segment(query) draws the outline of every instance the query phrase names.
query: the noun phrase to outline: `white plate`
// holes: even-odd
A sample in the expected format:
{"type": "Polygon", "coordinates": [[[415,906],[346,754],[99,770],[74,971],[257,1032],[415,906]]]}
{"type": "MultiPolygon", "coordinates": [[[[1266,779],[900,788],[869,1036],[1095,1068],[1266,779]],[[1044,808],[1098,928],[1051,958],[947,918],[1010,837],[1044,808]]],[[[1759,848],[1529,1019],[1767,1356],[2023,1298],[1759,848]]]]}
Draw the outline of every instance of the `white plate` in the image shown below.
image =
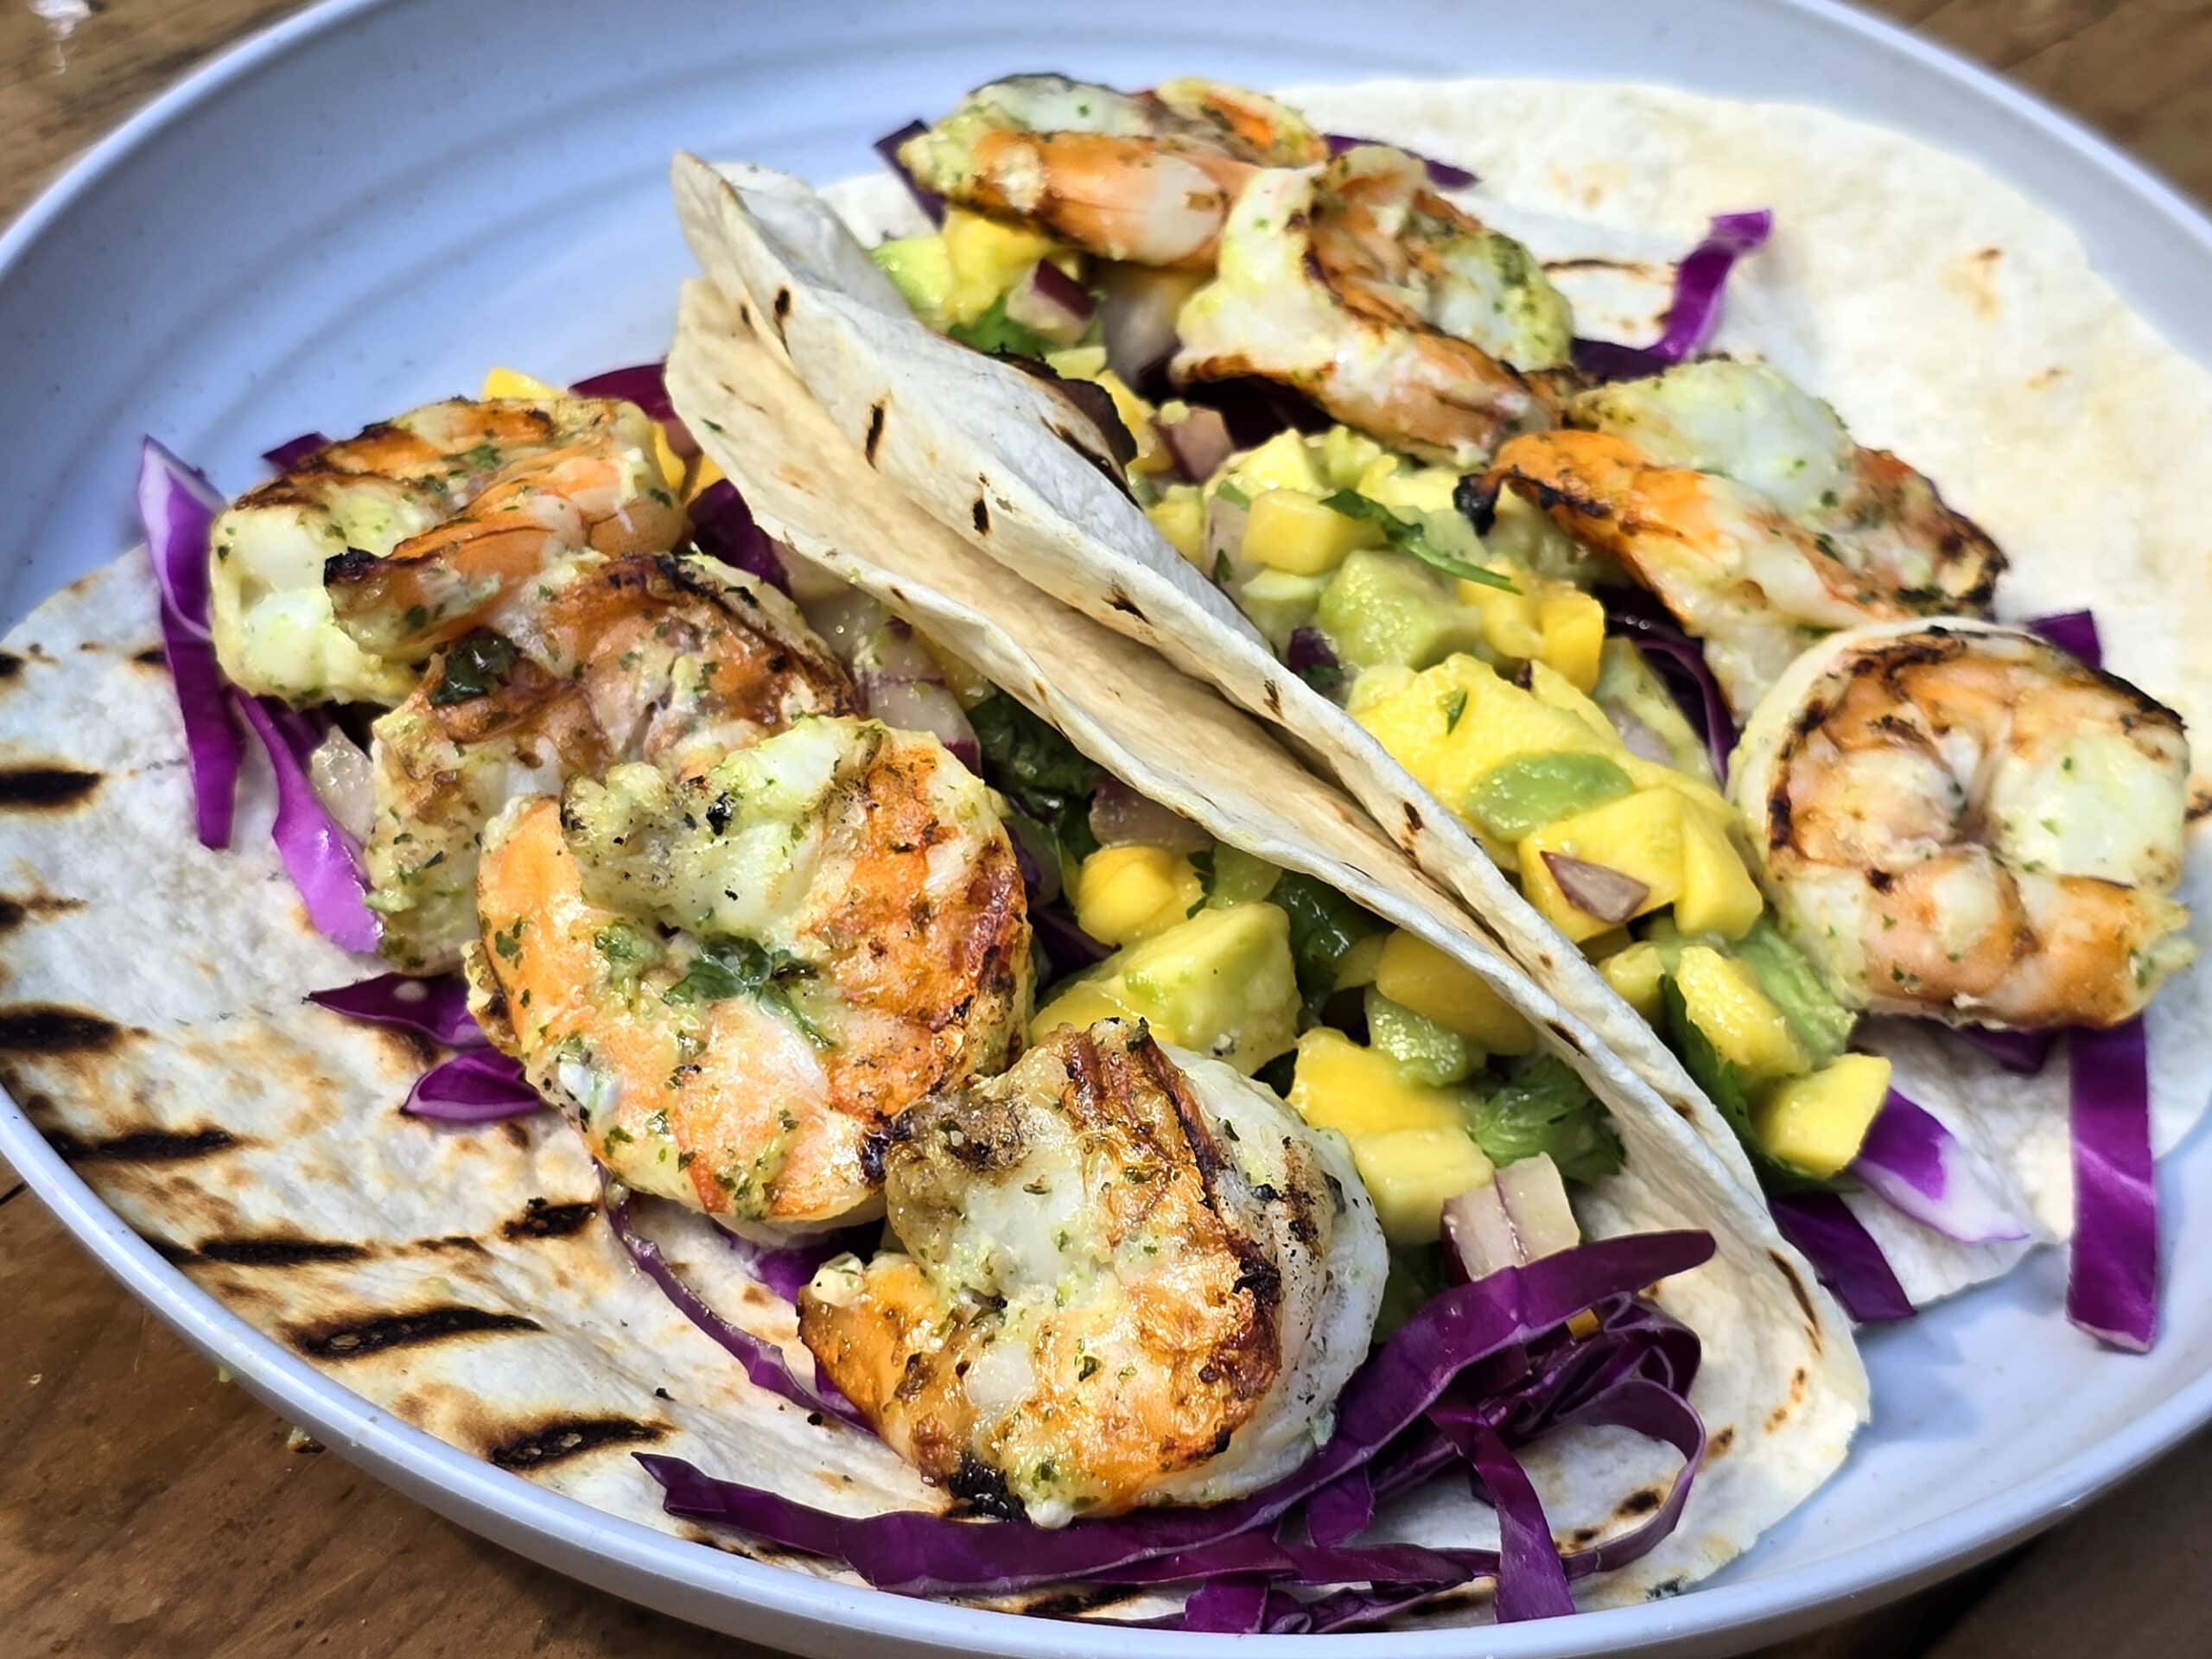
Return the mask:
{"type": "MultiPolygon", "coordinates": [[[[1196,70],[1262,84],[1426,73],[1555,74],[1671,82],[1704,92],[1831,104],[1972,154],[2069,219],[2109,276],[2182,348],[2212,359],[2212,316],[2202,308],[2212,227],[2147,172],[2024,94],[1895,30],[1815,0],[1587,0],[1579,5],[1316,0],[1128,0],[1100,14],[998,0],[961,7],[753,6],[674,0],[640,9],[590,0],[341,0],[302,15],[205,67],[100,144],[0,239],[0,359],[10,366],[0,427],[14,497],[0,609],[9,618],[130,543],[130,486],[138,434],[151,430],[234,489],[257,476],[258,449],[309,426],[335,429],[468,386],[496,359],[561,380],[659,353],[687,260],[664,195],[671,148],[765,160],[825,181],[868,165],[868,140],[995,73],[1058,67],[1128,85],[1196,70]]],[[[2164,1168],[2166,1333],[2147,1358],[2097,1351],[2060,1317],[2063,1264],[2058,1255],[1869,1344],[1879,1418],[1840,1478],[1742,1562],[1674,1601],[1497,1632],[1262,1639],[1122,1633],[991,1615],[834,1586],[607,1519],[450,1449],[378,1412],[226,1313],[121,1225],[10,1105],[0,1117],[0,1152],[131,1291],[272,1408],[413,1497],[527,1555],[677,1616],[807,1652],[960,1653],[1460,1656],[1734,1650],[1915,1587],[2048,1523],[2212,1416],[2212,1161],[2186,1148],[2164,1168]]]]}

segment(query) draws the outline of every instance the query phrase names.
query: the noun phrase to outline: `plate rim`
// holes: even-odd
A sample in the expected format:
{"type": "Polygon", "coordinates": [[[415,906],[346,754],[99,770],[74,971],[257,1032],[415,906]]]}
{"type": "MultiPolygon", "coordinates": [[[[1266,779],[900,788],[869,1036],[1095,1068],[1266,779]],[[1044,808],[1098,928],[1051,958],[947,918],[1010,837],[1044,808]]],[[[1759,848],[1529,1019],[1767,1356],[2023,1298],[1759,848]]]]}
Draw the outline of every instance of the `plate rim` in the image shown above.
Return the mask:
{"type": "MultiPolygon", "coordinates": [[[[93,1259],[197,1351],[228,1370],[257,1398],[388,1484],[394,1469],[415,1477],[408,1495],[458,1524],[512,1548],[524,1537],[622,1567],[661,1586],[740,1603],[814,1629],[916,1642],[943,1651],[1065,1657],[1113,1652],[1219,1659],[1224,1655],[1357,1653],[1376,1659],[1438,1659],[1465,1649],[1465,1630],[1373,1632],[1324,1637],[1237,1637],[1121,1629],[1010,1615],[845,1584],[742,1558],[606,1513],[479,1459],[393,1416],[279,1346],[163,1260],[67,1165],[8,1093],[0,1089],[0,1154],[93,1259]]],[[[2212,1420],[2212,1374],[2204,1375],[2128,1425],[2023,1484],[1779,1576],[1694,1590],[1677,1599],[1579,1613],[1571,1624],[1489,1627],[1484,1647],[1496,1659],[1534,1659],[1541,1653],[1643,1651],[1700,1638],[1754,1637],[1786,1621],[1800,1630],[1828,1622],[1849,1604],[1875,1607],[1964,1569],[2060,1521],[2212,1420]]],[[[295,48],[393,0],[319,0],[218,50],[63,165],[0,233],[0,285],[46,232],[114,168],[188,113],[295,48]]],[[[1764,3],[1914,62],[2058,141],[2188,238],[2212,264],[2212,218],[2155,168],[2028,89],[1933,41],[1835,0],[1767,0],[1764,3]]],[[[546,1563],[571,1576],[587,1577],[571,1564],[546,1563]]]]}

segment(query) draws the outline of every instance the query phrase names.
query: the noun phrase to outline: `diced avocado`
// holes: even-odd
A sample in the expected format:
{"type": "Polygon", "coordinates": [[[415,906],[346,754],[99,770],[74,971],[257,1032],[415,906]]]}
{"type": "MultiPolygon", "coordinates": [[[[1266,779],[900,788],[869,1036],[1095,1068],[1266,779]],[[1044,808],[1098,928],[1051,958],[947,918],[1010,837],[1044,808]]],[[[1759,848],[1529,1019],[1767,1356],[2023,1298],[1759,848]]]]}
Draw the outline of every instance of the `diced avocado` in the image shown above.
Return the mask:
{"type": "Polygon", "coordinates": [[[1364,1136],[1408,1129],[1444,1129],[1465,1136],[1466,1120],[1474,1101],[1466,1091],[1421,1084],[1410,1077],[1388,1053],[1356,1044],[1338,1031],[1318,1027],[1297,1040],[1298,1060],[1288,1102],[1311,1124],[1344,1133],[1356,1143],[1364,1136]]]}
{"type": "Polygon", "coordinates": [[[1340,423],[1330,427],[1310,446],[1318,448],[1320,467],[1329,491],[1356,488],[1363,472],[1385,453],[1377,442],[1340,423]]]}
{"type": "Polygon", "coordinates": [[[1188,856],[1160,846],[1126,843],[1100,849],[1082,861],[1073,887],[1072,902],[1078,925],[1093,938],[1110,945],[1125,945],[1163,933],[1183,921],[1203,897],[1200,880],[1188,856]]]}
{"type": "Polygon", "coordinates": [[[1215,489],[1225,483],[1233,484],[1247,496],[1255,497],[1270,489],[1295,489],[1319,496],[1328,493],[1302,434],[1287,428],[1245,454],[1234,457],[1211,483],[1215,489]]]}
{"type": "Polygon", "coordinates": [[[1567,896],[1543,855],[1549,852],[1618,873],[1644,887],[1644,895],[1627,912],[1637,916],[1672,903],[1680,890],[1682,864],[1681,822],[1686,810],[1681,797],[1670,788],[1643,788],[1586,811],[1556,820],[1529,833],[1517,843],[1522,890],[1537,909],[1572,940],[1588,939],[1627,918],[1618,913],[1599,916],[1581,907],[1567,896]]]}
{"type": "Polygon", "coordinates": [[[1856,1157],[1870,1126],[1887,1098],[1892,1063],[1885,1057],[1846,1052],[1808,1075],[1786,1078],[1773,1084],[1752,1109],[1753,1128],[1762,1144],[1777,1158],[1823,1179],[1836,1175],[1856,1157]]]}
{"type": "Polygon", "coordinates": [[[1486,1185],[1494,1177],[1492,1166],[1461,1128],[1405,1129],[1351,1138],[1353,1161],[1373,1200],[1386,1241],[1400,1249],[1432,1243],[1440,1236],[1442,1206],[1465,1192],[1486,1185]]]}
{"type": "Polygon", "coordinates": [[[1675,902],[1675,922],[1688,931],[1709,931],[1728,939],[1740,938],[1762,916],[1765,901],[1726,829],[1704,812],[1686,809],[1681,815],[1681,886],[1675,902]]]}
{"type": "Polygon", "coordinates": [[[1338,568],[1352,550],[1376,545],[1382,538],[1381,529],[1372,522],[1347,517],[1323,505],[1321,497],[1308,491],[1278,487],[1253,494],[1240,549],[1243,558],[1274,570],[1302,576],[1319,576],[1338,568]]]}
{"type": "Polygon", "coordinates": [[[1494,1054],[1524,1055],[1535,1050],[1534,1028],[1473,970],[1419,937],[1399,929],[1386,935],[1375,968],[1374,982],[1384,996],[1494,1054]]]}
{"type": "Polygon", "coordinates": [[[1370,1047],[1388,1054],[1410,1080],[1428,1086],[1441,1087],[1460,1083],[1481,1063],[1482,1055],[1468,1039],[1395,1002],[1370,985],[1364,995],[1364,1007],[1370,1047]]]}
{"type": "Polygon", "coordinates": [[[1630,793],[1633,786],[1625,771],[1603,754],[1552,750],[1516,755],[1484,772],[1467,794],[1463,809],[1479,828],[1505,842],[1516,843],[1529,833],[1555,821],[1596,807],[1630,793]]]}
{"type": "Polygon", "coordinates": [[[1326,575],[1299,575],[1278,569],[1263,569],[1253,575],[1237,594],[1240,607],[1280,654],[1293,632],[1313,622],[1320,596],[1330,581],[1326,575]]]}
{"type": "Polygon", "coordinates": [[[1376,664],[1399,664],[1419,670],[1456,652],[1473,651],[1483,640],[1480,614],[1457,599],[1451,583],[1411,556],[1384,550],[1360,550],[1345,556],[1320,596],[1317,610],[1318,625],[1328,634],[1340,658],[1357,671],[1376,664]]]}
{"type": "Polygon", "coordinates": [[[1273,904],[1250,904],[1224,909],[1205,908],[1167,931],[1128,948],[1118,961],[1119,995],[1135,1012],[1151,1020],[1162,1039],[1224,1059],[1248,1075],[1294,1044],[1301,999],[1290,947],[1289,918],[1273,904]]]}
{"type": "Polygon", "coordinates": [[[1122,986],[1117,976],[1099,977],[1087,975],[1064,982],[1052,1000],[1033,1014],[1029,1029],[1029,1040],[1033,1044],[1062,1025],[1085,1027],[1104,1018],[1139,1018],[1139,1011],[1122,995],[1122,986]]]}
{"type": "Polygon", "coordinates": [[[1770,917],[1762,915],[1732,946],[1735,954],[1751,967],[1763,989],[1779,1008],[1815,1065],[1824,1065],[1841,1053],[1855,1024],[1856,1014],[1839,1002],[1814,964],[1783,935],[1770,917]]]}
{"type": "Polygon", "coordinates": [[[947,321],[946,308],[955,282],[952,263],[944,238],[936,232],[886,240],[871,251],[871,257],[890,279],[917,316],[934,328],[942,328],[947,321]]]}
{"type": "Polygon", "coordinates": [[[1710,785],[1716,782],[1706,744],[1690,724],[1681,708],[1637,648],[1626,639],[1605,639],[1601,651],[1598,679],[1590,694],[1630,750],[1710,785]]]}
{"type": "Polygon", "coordinates": [[[1764,993],[1749,965],[1707,946],[1694,944],[1683,948],[1672,974],[1688,1016],[1721,1058],[1735,1067],[1747,1090],[1774,1077],[1800,1074],[1809,1069],[1809,1058],[1778,1007],[1764,993]]]}
{"type": "Polygon", "coordinates": [[[1207,903],[1216,908],[1258,902],[1268,898],[1281,878],[1283,870],[1266,861],[1227,843],[1217,843],[1211,852],[1211,877],[1207,890],[1207,903]]]}

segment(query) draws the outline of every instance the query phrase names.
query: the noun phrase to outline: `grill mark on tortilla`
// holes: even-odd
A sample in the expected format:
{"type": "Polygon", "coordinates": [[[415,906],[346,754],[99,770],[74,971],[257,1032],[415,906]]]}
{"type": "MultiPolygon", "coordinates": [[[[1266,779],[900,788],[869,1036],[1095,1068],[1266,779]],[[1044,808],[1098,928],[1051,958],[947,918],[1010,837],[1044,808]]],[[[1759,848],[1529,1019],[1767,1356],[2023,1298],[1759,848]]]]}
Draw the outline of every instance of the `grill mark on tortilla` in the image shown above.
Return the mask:
{"type": "Polygon", "coordinates": [[[0,893],[0,932],[12,931],[30,918],[43,919],[51,916],[82,908],[85,901],[77,899],[34,893],[16,898],[0,893]]]}
{"type": "Polygon", "coordinates": [[[0,1192],[0,1206],[3,1206],[28,1190],[25,1183],[18,1182],[3,1192],[0,1192]]]}
{"type": "Polygon", "coordinates": [[[1131,615],[1141,620],[1147,620],[1141,608],[1116,585],[1110,590],[1109,603],[1112,608],[1131,615]]]}
{"type": "Polygon", "coordinates": [[[1621,1518],[1630,1518],[1649,1514],[1658,1508],[1663,1500],[1663,1495],[1656,1490],[1646,1488],[1632,1492],[1616,1507],[1615,1516],[1621,1518]]]}
{"type": "Polygon", "coordinates": [[[570,1236],[587,1227],[598,1212],[598,1205],[588,1201],[555,1205],[540,1197],[531,1197],[524,1212],[502,1224],[501,1235],[509,1240],[544,1239],[570,1236]]]}
{"type": "Polygon", "coordinates": [[[1092,1615],[1134,1599],[1135,1593],[1128,1589],[1110,1586],[1086,1586],[1071,1589],[1058,1589],[1040,1594],[1036,1599],[1021,1603],[1018,1610],[1026,1616],[1056,1618],[1069,1618],[1092,1615]]]}
{"type": "Polygon", "coordinates": [[[2212,812],[2212,786],[2199,783],[2192,785],[2185,809],[2185,817],[2188,822],[2196,823],[2212,812]]]}
{"type": "Polygon", "coordinates": [[[0,1050],[24,1052],[51,1053],[105,1050],[115,1046],[124,1033],[120,1027],[101,1016],[59,1004],[35,1003],[0,1008],[0,1050]]]}
{"type": "Polygon", "coordinates": [[[1706,1458],[1707,1463],[1726,1455],[1732,1444],[1734,1431],[1733,1424],[1723,1427],[1713,1435],[1708,1444],[1706,1458]]]}
{"type": "Polygon", "coordinates": [[[871,467],[874,466],[878,447],[884,429],[888,397],[879,399],[871,408],[869,423],[863,446],[864,457],[871,467]]]}
{"type": "Polygon", "coordinates": [[[133,663],[149,667],[168,668],[167,654],[164,647],[156,645],[133,653],[130,659],[133,663]]]}
{"type": "Polygon", "coordinates": [[[1282,712],[1280,691],[1276,683],[1270,678],[1263,683],[1263,697],[1271,714],[1280,716],[1282,712]]]}
{"type": "Polygon", "coordinates": [[[1788,1261],[1778,1253],[1770,1249],[1768,1253],[1773,1264],[1784,1278],[1806,1320],[1808,1340],[1817,1354],[1822,1350],[1820,1331],[1820,1321],[1808,1294],[1800,1277],[1788,1261]]]}
{"type": "Polygon", "coordinates": [[[483,1455],[499,1467],[524,1471],[538,1470],[610,1445],[632,1445],[658,1441],[671,1432],[670,1426],[613,1416],[560,1418],[511,1437],[488,1448],[483,1455]]]}
{"type": "Polygon", "coordinates": [[[200,1243],[196,1253],[203,1260],[235,1266],[282,1268],[315,1262],[357,1261],[370,1253],[359,1244],[337,1240],[321,1240],[286,1234],[209,1238],[200,1243]]]}
{"type": "Polygon", "coordinates": [[[244,1144],[238,1136],[219,1127],[211,1126],[194,1130],[137,1129],[92,1142],[62,1130],[48,1134],[47,1139],[59,1154],[72,1164],[92,1161],[134,1162],[180,1162],[226,1152],[244,1144]]]}
{"type": "Polygon", "coordinates": [[[0,770],[0,810],[41,810],[74,806],[90,795],[104,781],[100,772],[57,766],[24,766],[0,770]]]}
{"type": "Polygon", "coordinates": [[[791,308],[792,300],[791,290],[787,288],[779,288],[772,303],[772,315],[779,339],[784,340],[785,321],[791,308]]]}
{"type": "Polygon", "coordinates": [[[973,505],[971,511],[972,521],[977,534],[988,535],[990,531],[990,520],[988,508],[984,497],[979,494],[973,505]]]}
{"type": "Polygon", "coordinates": [[[410,1248],[421,1252],[435,1255],[453,1250],[481,1255],[486,1254],[485,1248],[480,1241],[467,1234],[451,1234],[414,1241],[410,1248]]]}
{"type": "Polygon", "coordinates": [[[25,664],[25,658],[12,652],[0,652],[0,680],[12,679],[18,676],[25,664]]]}
{"type": "Polygon", "coordinates": [[[417,1346],[463,1336],[541,1332],[543,1328],[536,1320],[519,1315],[453,1303],[435,1305],[404,1313],[371,1316],[348,1322],[329,1322],[288,1332],[294,1345],[312,1357],[331,1360],[347,1360],[402,1347],[417,1346]]]}

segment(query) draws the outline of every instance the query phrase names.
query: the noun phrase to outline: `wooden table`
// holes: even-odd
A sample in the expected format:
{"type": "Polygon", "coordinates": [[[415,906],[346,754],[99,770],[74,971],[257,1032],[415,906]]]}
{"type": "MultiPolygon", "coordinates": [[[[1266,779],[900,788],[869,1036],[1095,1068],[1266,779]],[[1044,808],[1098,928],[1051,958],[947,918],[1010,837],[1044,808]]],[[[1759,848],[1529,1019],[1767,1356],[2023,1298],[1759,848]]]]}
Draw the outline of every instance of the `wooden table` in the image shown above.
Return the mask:
{"type": "MultiPolygon", "coordinates": [[[[637,1610],[474,1539],[330,1456],[288,1449],[286,1427],[224,1382],[110,1281],[0,1164],[0,1653],[109,1659],[264,1659],[317,1652],[387,1659],[531,1653],[549,1659],[656,1659],[678,1655],[759,1659],[762,1650],[637,1610]]],[[[2038,1542],[1921,1596],[1771,1651],[1769,1659],[1918,1654],[1938,1659],[2212,1653],[2212,1605],[2200,1592],[2212,1547],[2212,1436],[2206,1436],[2038,1542]]],[[[2014,75],[2098,124],[2201,197],[2212,198],[2212,0],[1883,0],[1882,7],[2014,75]]],[[[70,156],[212,51],[295,8],[285,0],[0,0],[0,221],[70,156]]]]}

